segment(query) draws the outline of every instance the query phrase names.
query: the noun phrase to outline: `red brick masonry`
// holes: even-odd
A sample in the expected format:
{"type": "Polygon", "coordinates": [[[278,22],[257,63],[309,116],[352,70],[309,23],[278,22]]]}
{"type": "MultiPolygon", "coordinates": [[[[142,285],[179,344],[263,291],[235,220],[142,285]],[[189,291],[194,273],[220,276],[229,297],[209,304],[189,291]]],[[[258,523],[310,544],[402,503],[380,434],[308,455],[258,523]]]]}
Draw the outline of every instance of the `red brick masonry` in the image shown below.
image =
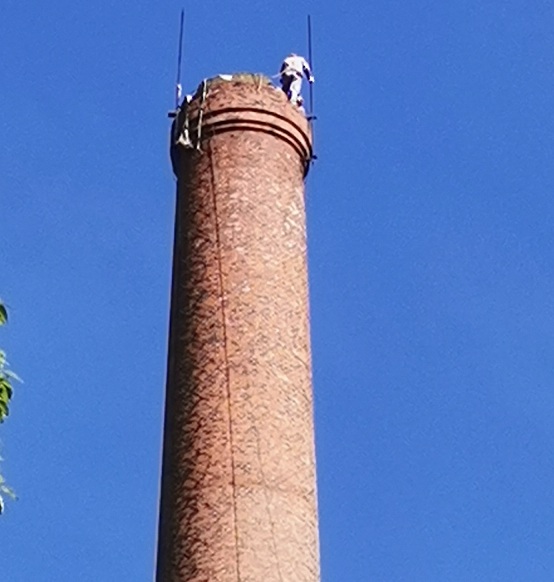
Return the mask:
{"type": "Polygon", "coordinates": [[[192,135],[198,138],[197,123],[201,112],[200,151],[183,149],[178,152],[178,183],[170,333],[157,576],[157,582],[315,582],[319,579],[306,252],[306,239],[303,177],[309,165],[311,142],[309,126],[304,116],[262,78],[245,75],[231,81],[212,80],[203,101],[200,89],[189,109],[192,135]]]}

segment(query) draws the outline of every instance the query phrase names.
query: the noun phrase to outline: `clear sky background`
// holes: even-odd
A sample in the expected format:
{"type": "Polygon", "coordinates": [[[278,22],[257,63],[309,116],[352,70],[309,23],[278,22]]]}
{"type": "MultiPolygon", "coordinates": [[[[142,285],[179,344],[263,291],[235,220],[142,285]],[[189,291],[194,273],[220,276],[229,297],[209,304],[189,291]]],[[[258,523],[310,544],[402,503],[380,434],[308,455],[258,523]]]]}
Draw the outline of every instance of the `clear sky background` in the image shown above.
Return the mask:
{"type": "MultiPolygon", "coordinates": [[[[322,567],[322,582],[552,582],[554,578],[554,47],[554,4],[539,0],[385,0],[338,2],[255,0],[229,2],[206,0],[187,6],[184,89],[192,91],[205,76],[238,71],[276,73],[283,55],[305,51],[305,16],[311,11],[314,27],[317,162],[307,181],[311,306],[322,567]]],[[[98,2],[1,0],[0,295],[10,306],[11,324],[0,332],[0,343],[26,384],[17,387],[9,420],[0,427],[4,473],[21,497],[0,519],[1,582],[138,582],[151,580],[154,566],[175,186],[167,151],[180,2],[98,2]]]]}

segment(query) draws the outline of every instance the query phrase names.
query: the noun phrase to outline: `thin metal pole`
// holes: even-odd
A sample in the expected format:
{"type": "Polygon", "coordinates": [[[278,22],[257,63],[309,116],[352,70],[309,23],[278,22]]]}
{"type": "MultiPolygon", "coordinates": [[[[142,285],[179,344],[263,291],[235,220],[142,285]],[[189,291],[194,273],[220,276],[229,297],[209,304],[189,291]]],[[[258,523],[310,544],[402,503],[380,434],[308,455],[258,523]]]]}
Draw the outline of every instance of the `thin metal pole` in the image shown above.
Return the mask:
{"type": "MultiPolygon", "coordinates": [[[[312,36],[311,17],[309,14],[307,17],[308,39],[308,58],[310,67],[313,73],[314,69],[312,49],[312,36]]],[[[313,85],[311,82],[309,88],[310,110],[310,116],[314,116],[314,104],[313,85]]]]}
{"type": "Polygon", "coordinates": [[[182,55],[183,51],[184,21],[185,12],[182,8],[180,18],[180,24],[179,41],[178,48],[177,71],[176,75],[175,98],[175,108],[178,109],[181,93],[181,87],[180,83],[181,79],[182,55]]]}
{"type": "MultiPolygon", "coordinates": [[[[315,139],[314,132],[314,124],[313,122],[316,118],[314,111],[314,98],[313,83],[309,83],[309,110],[310,112],[307,118],[310,124],[312,137],[312,149],[314,146],[315,139]]],[[[311,17],[309,14],[307,18],[308,46],[308,58],[310,67],[312,71],[312,76],[314,71],[313,62],[312,39],[311,17]]],[[[312,152],[311,163],[318,157],[312,152]]]]}

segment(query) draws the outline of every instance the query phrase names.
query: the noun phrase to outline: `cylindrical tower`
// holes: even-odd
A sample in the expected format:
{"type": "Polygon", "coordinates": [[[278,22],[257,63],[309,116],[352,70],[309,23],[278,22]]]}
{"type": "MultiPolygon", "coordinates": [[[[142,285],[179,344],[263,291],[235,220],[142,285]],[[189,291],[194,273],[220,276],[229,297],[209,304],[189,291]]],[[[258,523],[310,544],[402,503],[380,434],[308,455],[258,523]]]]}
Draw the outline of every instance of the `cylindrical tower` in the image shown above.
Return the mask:
{"type": "Polygon", "coordinates": [[[237,75],[203,82],[188,108],[178,116],[173,133],[172,157],[178,181],[161,496],[157,575],[157,582],[316,582],[319,578],[311,374],[309,338],[304,183],[311,157],[311,134],[307,119],[266,78],[252,75],[237,75]],[[186,126],[192,145],[184,148],[175,141],[187,142],[180,133],[186,126]]]}

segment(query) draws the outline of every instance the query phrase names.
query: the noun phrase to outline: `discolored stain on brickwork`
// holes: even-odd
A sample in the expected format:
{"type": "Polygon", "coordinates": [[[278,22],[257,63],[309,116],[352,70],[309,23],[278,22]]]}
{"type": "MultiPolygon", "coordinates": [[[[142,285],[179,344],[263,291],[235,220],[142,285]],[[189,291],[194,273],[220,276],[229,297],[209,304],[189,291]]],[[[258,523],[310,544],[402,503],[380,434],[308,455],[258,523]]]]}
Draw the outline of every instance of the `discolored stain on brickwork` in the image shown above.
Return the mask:
{"type": "Polygon", "coordinates": [[[315,582],[319,579],[306,252],[304,178],[312,152],[308,122],[285,98],[281,92],[269,86],[263,78],[247,77],[229,81],[215,81],[200,89],[189,110],[191,131],[201,150],[174,150],[178,179],[176,220],[157,575],[157,582],[315,582]]]}

